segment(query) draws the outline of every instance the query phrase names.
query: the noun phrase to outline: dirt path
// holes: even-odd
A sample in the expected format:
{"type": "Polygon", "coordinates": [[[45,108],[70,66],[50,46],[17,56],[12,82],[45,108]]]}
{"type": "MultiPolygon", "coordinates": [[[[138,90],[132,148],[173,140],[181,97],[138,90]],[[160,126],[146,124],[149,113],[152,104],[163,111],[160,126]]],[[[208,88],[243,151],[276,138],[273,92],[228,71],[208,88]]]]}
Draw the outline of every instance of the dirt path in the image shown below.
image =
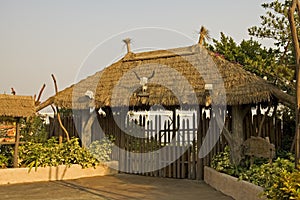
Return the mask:
{"type": "Polygon", "coordinates": [[[19,200],[48,200],[52,199],[63,200],[83,200],[106,199],[115,200],[124,199],[150,199],[154,199],[179,200],[183,199],[194,200],[230,200],[231,198],[226,196],[210,187],[203,182],[179,179],[172,179],[148,177],[132,175],[119,174],[113,176],[93,177],[67,181],[42,182],[36,183],[8,185],[0,186],[0,199],[19,200]]]}

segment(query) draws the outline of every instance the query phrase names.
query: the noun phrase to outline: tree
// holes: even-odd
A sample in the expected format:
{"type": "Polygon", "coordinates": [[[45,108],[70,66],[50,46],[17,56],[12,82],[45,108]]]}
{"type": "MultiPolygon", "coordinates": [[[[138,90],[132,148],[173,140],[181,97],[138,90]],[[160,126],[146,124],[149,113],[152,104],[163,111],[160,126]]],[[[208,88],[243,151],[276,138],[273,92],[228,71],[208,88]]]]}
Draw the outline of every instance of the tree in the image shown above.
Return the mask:
{"type": "MultiPolygon", "coordinates": [[[[285,66],[288,70],[292,70],[294,72],[292,80],[289,81],[294,84],[295,76],[295,65],[296,63],[294,57],[294,53],[293,40],[291,32],[290,25],[288,18],[289,13],[289,9],[292,4],[292,0],[285,0],[282,2],[276,0],[269,3],[263,3],[262,6],[266,11],[265,15],[260,16],[261,20],[261,26],[254,26],[248,29],[249,35],[254,36],[258,38],[265,39],[270,39],[273,41],[274,47],[277,51],[277,56],[278,64],[285,66]]],[[[294,22],[296,30],[295,34],[299,35],[300,31],[299,27],[300,27],[299,17],[295,17],[294,22]]],[[[293,93],[295,95],[295,89],[293,93]]]]}
{"type": "Polygon", "coordinates": [[[289,9],[288,16],[290,27],[291,33],[294,49],[295,54],[296,72],[296,121],[295,142],[295,149],[296,159],[295,164],[297,168],[298,163],[300,160],[300,70],[299,72],[300,66],[300,55],[299,36],[298,38],[299,32],[297,28],[299,28],[296,23],[297,23],[296,19],[294,15],[296,10],[297,11],[298,17],[298,22],[300,18],[300,1],[298,0],[293,0],[291,5],[289,9]]]}
{"type": "Polygon", "coordinates": [[[239,63],[246,70],[256,74],[261,77],[266,79],[273,84],[277,85],[279,87],[283,90],[291,94],[294,94],[293,80],[294,76],[294,70],[290,69],[283,64],[279,63],[280,51],[277,49],[262,47],[261,44],[254,40],[252,38],[248,40],[244,40],[238,45],[231,37],[227,36],[222,32],[220,41],[213,39],[213,45],[209,45],[209,49],[222,55],[229,61],[239,63]]]}
{"type": "MultiPolygon", "coordinates": [[[[262,45],[252,39],[248,40],[244,40],[238,45],[231,37],[227,37],[224,33],[221,33],[221,37],[220,41],[214,40],[213,41],[214,44],[208,48],[213,51],[223,55],[225,59],[234,62],[239,63],[245,70],[250,71],[262,77],[266,76],[268,80],[278,84],[279,76],[274,74],[281,72],[280,80],[287,77],[291,78],[290,77],[292,73],[289,71],[284,71],[281,66],[276,64],[277,63],[276,56],[276,51],[270,48],[268,49],[260,46],[262,45]]],[[[225,128],[223,133],[230,147],[231,161],[235,166],[239,165],[241,160],[243,156],[243,152],[242,145],[244,141],[243,126],[243,120],[246,114],[250,111],[251,107],[247,105],[236,105],[231,107],[230,112],[232,116],[231,133],[225,128]]]]}
{"type": "Polygon", "coordinates": [[[277,0],[270,3],[265,3],[261,5],[267,10],[266,15],[261,16],[262,21],[260,27],[253,27],[248,30],[249,34],[261,38],[268,38],[273,39],[275,45],[280,51],[281,57],[280,62],[286,64],[290,68],[292,68],[295,72],[294,78],[296,85],[294,86],[295,90],[294,94],[296,94],[296,105],[297,105],[295,110],[296,114],[296,130],[294,144],[295,142],[296,166],[300,158],[300,126],[299,128],[300,120],[300,78],[299,73],[300,54],[299,45],[300,25],[300,5],[299,0],[285,0],[284,2],[280,2],[277,0]]]}

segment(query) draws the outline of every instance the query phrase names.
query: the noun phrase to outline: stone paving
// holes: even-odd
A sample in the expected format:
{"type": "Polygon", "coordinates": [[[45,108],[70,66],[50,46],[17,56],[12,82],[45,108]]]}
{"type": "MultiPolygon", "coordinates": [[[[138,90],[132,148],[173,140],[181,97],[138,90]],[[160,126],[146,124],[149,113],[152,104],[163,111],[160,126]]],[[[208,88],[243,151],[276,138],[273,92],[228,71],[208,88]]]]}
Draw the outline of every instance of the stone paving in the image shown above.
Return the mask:
{"type": "Polygon", "coordinates": [[[233,199],[220,193],[201,181],[197,181],[180,179],[174,179],[150,177],[124,174],[117,174],[119,175],[84,178],[75,180],[61,181],[43,182],[23,184],[4,185],[0,186],[0,199],[19,200],[88,200],[103,199],[116,200],[139,199],[152,200],[156,199],[177,200],[185,199],[192,200],[230,200],[233,199]]]}

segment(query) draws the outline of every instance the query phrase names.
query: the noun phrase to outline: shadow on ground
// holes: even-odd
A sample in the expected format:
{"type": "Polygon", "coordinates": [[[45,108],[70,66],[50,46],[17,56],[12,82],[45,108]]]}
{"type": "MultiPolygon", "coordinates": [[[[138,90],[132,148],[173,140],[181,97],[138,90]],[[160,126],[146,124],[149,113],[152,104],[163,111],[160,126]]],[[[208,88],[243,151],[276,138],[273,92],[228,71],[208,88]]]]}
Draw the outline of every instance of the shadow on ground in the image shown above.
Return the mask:
{"type": "Polygon", "coordinates": [[[147,199],[151,200],[157,199],[176,200],[187,199],[191,200],[195,199],[212,200],[230,200],[231,198],[226,196],[210,187],[203,182],[181,179],[160,178],[122,174],[111,176],[103,176],[99,177],[83,178],[75,180],[43,182],[24,184],[6,185],[0,186],[0,195],[1,199],[20,200],[20,199],[29,200],[48,200],[52,199],[65,200],[81,200],[108,199],[113,200],[126,199],[147,199]]]}

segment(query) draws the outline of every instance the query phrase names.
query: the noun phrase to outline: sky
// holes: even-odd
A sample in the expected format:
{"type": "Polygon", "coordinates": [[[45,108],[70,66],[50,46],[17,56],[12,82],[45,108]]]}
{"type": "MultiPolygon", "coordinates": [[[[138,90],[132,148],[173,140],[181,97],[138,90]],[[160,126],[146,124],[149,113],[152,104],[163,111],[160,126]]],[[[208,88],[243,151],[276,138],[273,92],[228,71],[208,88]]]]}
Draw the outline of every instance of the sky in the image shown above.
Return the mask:
{"type": "Polygon", "coordinates": [[[128,37],[132,39],[132,48],[134,52],[138,51],[187,46],[197,43],[200,26],[205,26],[210,32],[212,38],[219,39],[222,31],[239,43],[242,39],[249,39],[247,28],[260,24],[260,16],[265,12],[261,6],[265,1],[218,0],[214,1],[200,0],[188,0],[184,1],[172,0],[154,0],[150,1],[136,0],[119,1],[113,0],[107,1],[99,0],[0,0],[0,65],[1,69],[0,78],[0,93],[10,94],[10,90],[12,86],[19,95],[33,95],[38,93],[43,84],[47,84],[41,100],[43,101],[55,93],[51,74],[54,74],[57,80],[59,91],[102,69],[125,55],[126,49],[122,39],[128,37]]]}

